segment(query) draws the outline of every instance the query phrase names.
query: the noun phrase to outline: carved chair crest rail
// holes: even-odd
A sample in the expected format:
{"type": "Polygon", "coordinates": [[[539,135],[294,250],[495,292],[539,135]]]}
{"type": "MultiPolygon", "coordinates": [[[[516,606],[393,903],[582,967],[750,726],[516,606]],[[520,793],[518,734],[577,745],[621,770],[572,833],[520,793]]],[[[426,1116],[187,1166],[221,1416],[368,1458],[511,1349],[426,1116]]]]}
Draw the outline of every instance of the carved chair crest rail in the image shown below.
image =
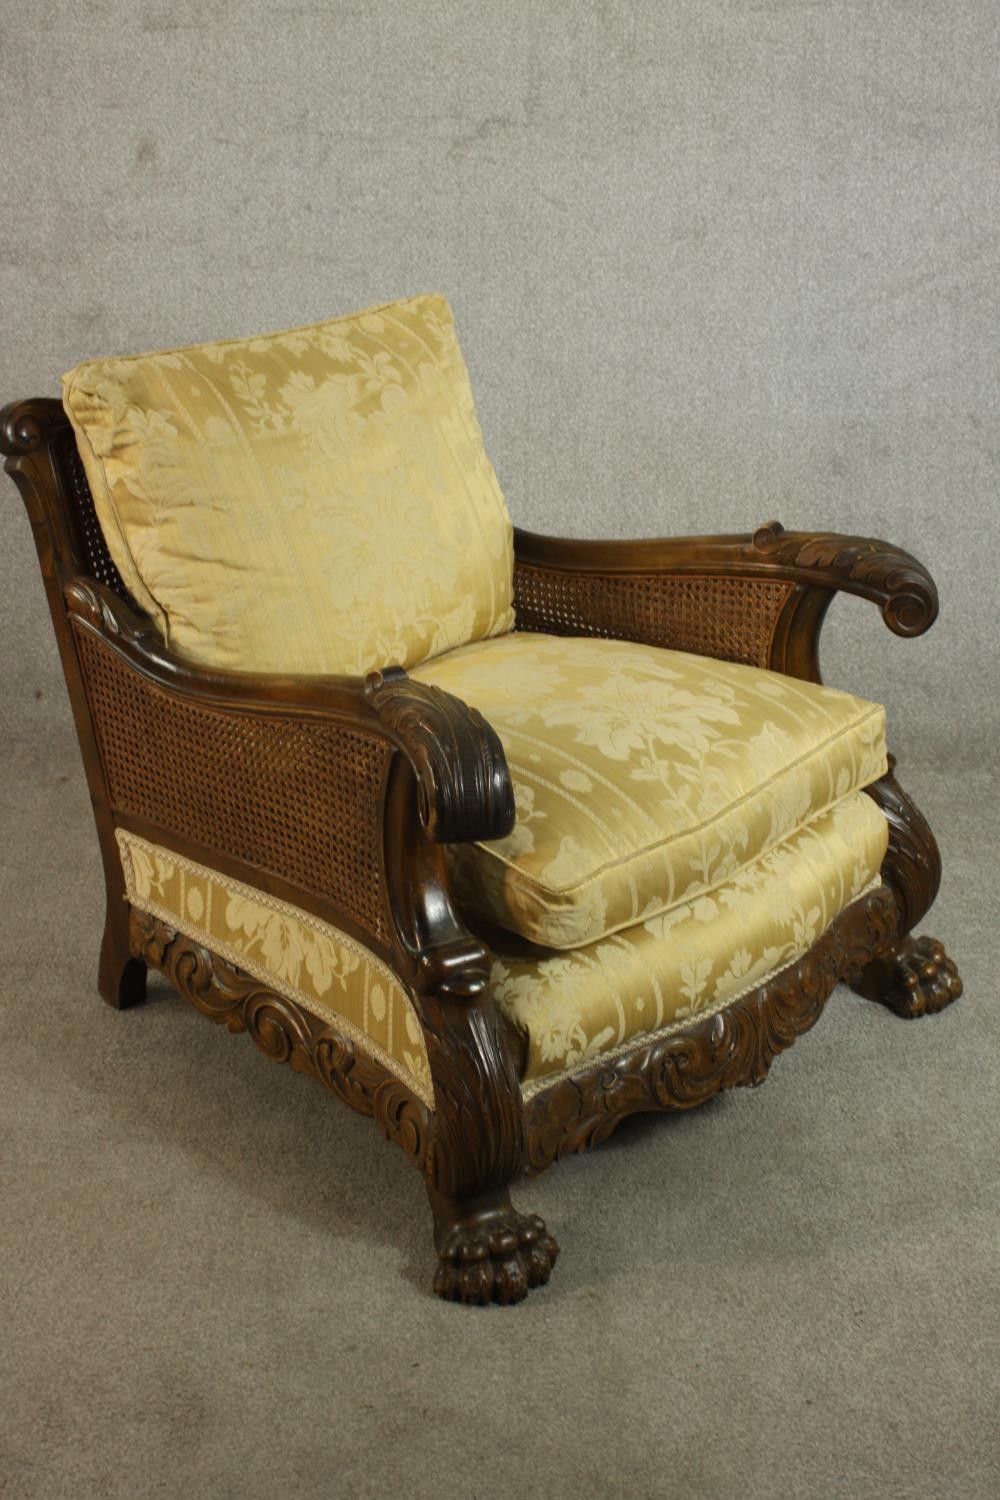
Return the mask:
{"type": "MultiPolygon", "coordinates": [[[[498,879],[481,873],[484,846],[520,849],[532,824],[531,785],[509,768],[511,733],[430,676],[452,681],[480,650],[541,650],[554,640],[615,642],[690,654],[708,667],[734,662],[776,685],[819,684],[820,629],[832,598],[844,590],[874,602],[898,636],[917,636],[933,624],[938,607],[935,584],[915,557],[876,540],[784,531],[776,522],[751,534],[635,542],[565,541],[514,530],[510,579],[513,616],[454,652],[453,677],[433,655],[368,671],[299,674],[198,661],[165,639],[161,622],[140,606],[110,550],[81,450],[64,405],[53,398],[11,404],[0,414],[0,447],[28,510],[96,817],[108,900],[97,982],[106,1002],[121,1009],[142,1000],[150,966],[211,1020],[248,1033],[270,1059],[290,1062],[375,1121],[424,1175],[435,1224],[435,1289],[442,1297],[478,1303],[516,1301],[547,1279],[558,1254],[542,1219],[519,1213],[510,1205],[509,1184],[606,1138],[627,1113],[689,1109],[720,1089],[762,1082],[774,1057],[814,1024],[838,981],[913,1018],[943,1008],[962,990],[941,944],[913,933],[933,901],[941,874],[938,850],[928,825],[895,780],[892,756],[863,788],[889,827],[880,867],[781,963],[745,969],[744,982],[703,1008],[673,1004],[660,1025],[635,1025],[620,1041],[591,1038],[551,1060],[520,1020],[517,997],[537,995],[536,974],[557,974],[581,947],[605,964],[633,944],[648,967],[649,954],[681,941],[677,912],[613,919],[602,905],[606,928],[562,941],[558,922],[583,922],[579,910],[538,913],[521,932],[501,931],[496,910],[470,910],[463,881],[498,879]],[[295,976],[285,961],[293,944],[306,956],[295,976]],[[356,1011],[336,1000],[337,984],[358,997],[356,1011]]],[[[595,775],[576,762],[561,774],[575,796],[595,775]]],[[[506,900],[524,871],[504,865],[506,900]]]]}

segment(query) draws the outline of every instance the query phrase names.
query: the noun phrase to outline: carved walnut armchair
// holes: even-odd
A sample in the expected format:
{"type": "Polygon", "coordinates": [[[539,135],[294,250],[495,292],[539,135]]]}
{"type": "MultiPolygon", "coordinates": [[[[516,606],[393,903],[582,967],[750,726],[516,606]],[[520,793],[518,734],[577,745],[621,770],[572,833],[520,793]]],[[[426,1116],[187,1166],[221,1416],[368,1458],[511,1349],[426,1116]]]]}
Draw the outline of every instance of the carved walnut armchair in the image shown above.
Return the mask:
{"type": "Polygon", "coordinates": [[[64,398],[17,401],[2,412],[2,449],[30,516],[94,807],[108,897],[98,988],[114,1008],[139,1003],[151,965],[202,1013],[319,1080],[401,1147],[427,1183],[438,1251],[435,1292],[465,1302],[514,1302],[548,1279],[558,1249],[542,1220],[513,1210],[509,1184],[605,1138],[629,1112],[691,1108],[722,1088],[762,1082],[775,1055],[813,1025],[839,979],[908,1018],[939,1010],[962,991],[940,943],[913,934],[939,887],[939,853],[928,825],[895,781],[880,707],[821,685],[816,647],[826,610],[838,589],[873,600],[896,635],[918,636],[937,616],[935,585],[917,559],[875,540],[785,532],[774,522],[749,535],[616,543],[556,540],[512,531],[480,434],[447,303],[430,295],[285,334],[79,366],[64,378],[64,398]]]}

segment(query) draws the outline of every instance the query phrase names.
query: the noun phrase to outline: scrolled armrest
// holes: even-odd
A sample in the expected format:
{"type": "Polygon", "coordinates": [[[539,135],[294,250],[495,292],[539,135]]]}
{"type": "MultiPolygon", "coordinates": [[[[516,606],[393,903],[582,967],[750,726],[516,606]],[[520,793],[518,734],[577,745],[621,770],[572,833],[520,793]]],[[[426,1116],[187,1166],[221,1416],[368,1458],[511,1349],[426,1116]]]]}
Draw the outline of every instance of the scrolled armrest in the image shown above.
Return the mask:
{"type": "Polygon", "coordinates": [[[713,535],[637,540],[607,541],[544,537],[520,531],[515,532],[516,567],[583,579],[602,579],[623,589],[640,578],[680,579],[689,577],[764,579],[849,592],[879,603],[887,626],[897,635],[914,637],[927,630],[936,618],[938,607],[937,589],[926,567],[910,553],[878,539],[823,532],[786,531],[780,522],[771,520],[748,534],[713,535]]]}
{"type": "Polygon", "coordinates": [[[442,843],[498,839],[513,831],[516,815],[513,789],[502,745],[495,731],[475,709],[439,687],[414,681],[399,667],[373,672],[366,679],[365,692],[380,721],[400,740],[418,776],[421,820],[431,837],[442,843]]]}
{"type": "Polygon", "coordinates": [[[892,632],[903,637],[917,637],[932,626],[938,614],[938,592],[929,571],[913,555],[880,540],[830,533],[788,532],[775,520],[757,529],[752,536],[752,547],[773,571],[795,582],[805,582],[862,596],[879,604],[884,620],[892,632]]]}
{"type": "Polygon", "coordinates": [[[818,680],[817,642],[826,610],[838,590],[876,601],[889,628],[902,637],[918,636],[932,625],[938,610],[937,590],[926,568],[910,554],[876,539],[826,533],[786,532],[778,522],[769,522],[752,533],[618,541],[562,539],[515,531],[514,593],[518,629],[552,634],[606,636],[731,660],[818,680]]]}

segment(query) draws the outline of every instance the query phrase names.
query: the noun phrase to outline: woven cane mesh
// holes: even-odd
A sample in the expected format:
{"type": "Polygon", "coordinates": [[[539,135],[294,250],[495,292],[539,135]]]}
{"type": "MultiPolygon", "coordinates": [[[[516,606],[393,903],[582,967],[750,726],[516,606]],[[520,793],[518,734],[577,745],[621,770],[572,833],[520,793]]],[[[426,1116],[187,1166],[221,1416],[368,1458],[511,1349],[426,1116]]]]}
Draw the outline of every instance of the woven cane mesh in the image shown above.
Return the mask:
{"type": "Polygon", "coordinates": [[[70,484],[70,502],[75,541],[82,555],[81,560],[85,574],[111,589],[122,598],[130,598],[119,572],[108,551],[103,532],[97,517],[91,492],[75,441],[70,434],[65,449],[66,469],[70,484]]]}
{"type": "Polygon", "coordinates": [[[76,627],[77,642],[113,810],[149,820],[184,837],[271,872],[297,886],[334,902],[376,938],[387,934],[379,870],[378,807],[389,752],[381,741],[336,724],[282,716],[258,717],[197,705],[148,683],[84,628],[76,627]]]}
{"type": "Polygon", "coordinates": [[[654,574],[605,575],[543,568],[518,562],[513,573],[517,629],[565,636],[596,636],[640,642],[761,667],[768,666],[773,629],[792,585],[764,579],[654,574]]]}

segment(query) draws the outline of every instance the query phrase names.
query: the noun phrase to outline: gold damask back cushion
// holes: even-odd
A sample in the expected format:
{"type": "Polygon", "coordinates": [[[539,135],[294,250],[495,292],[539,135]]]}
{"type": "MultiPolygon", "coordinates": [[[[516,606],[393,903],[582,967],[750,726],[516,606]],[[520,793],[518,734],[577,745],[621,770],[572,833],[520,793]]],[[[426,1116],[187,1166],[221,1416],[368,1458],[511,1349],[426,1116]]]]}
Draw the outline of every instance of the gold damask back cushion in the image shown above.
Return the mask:
{"type": "Polygon", "coordinates": [[[448,648],[508,631],[512,626],[512,524],[484,446],[467,373],[446,299],[424,294],[307,328],[132,357],[83,362],[63,377],[63,393],[109,550],[128,589],[178,651],[209,666],[266,672],[354,674],[391,663],[409,666],[448,648]]]}

